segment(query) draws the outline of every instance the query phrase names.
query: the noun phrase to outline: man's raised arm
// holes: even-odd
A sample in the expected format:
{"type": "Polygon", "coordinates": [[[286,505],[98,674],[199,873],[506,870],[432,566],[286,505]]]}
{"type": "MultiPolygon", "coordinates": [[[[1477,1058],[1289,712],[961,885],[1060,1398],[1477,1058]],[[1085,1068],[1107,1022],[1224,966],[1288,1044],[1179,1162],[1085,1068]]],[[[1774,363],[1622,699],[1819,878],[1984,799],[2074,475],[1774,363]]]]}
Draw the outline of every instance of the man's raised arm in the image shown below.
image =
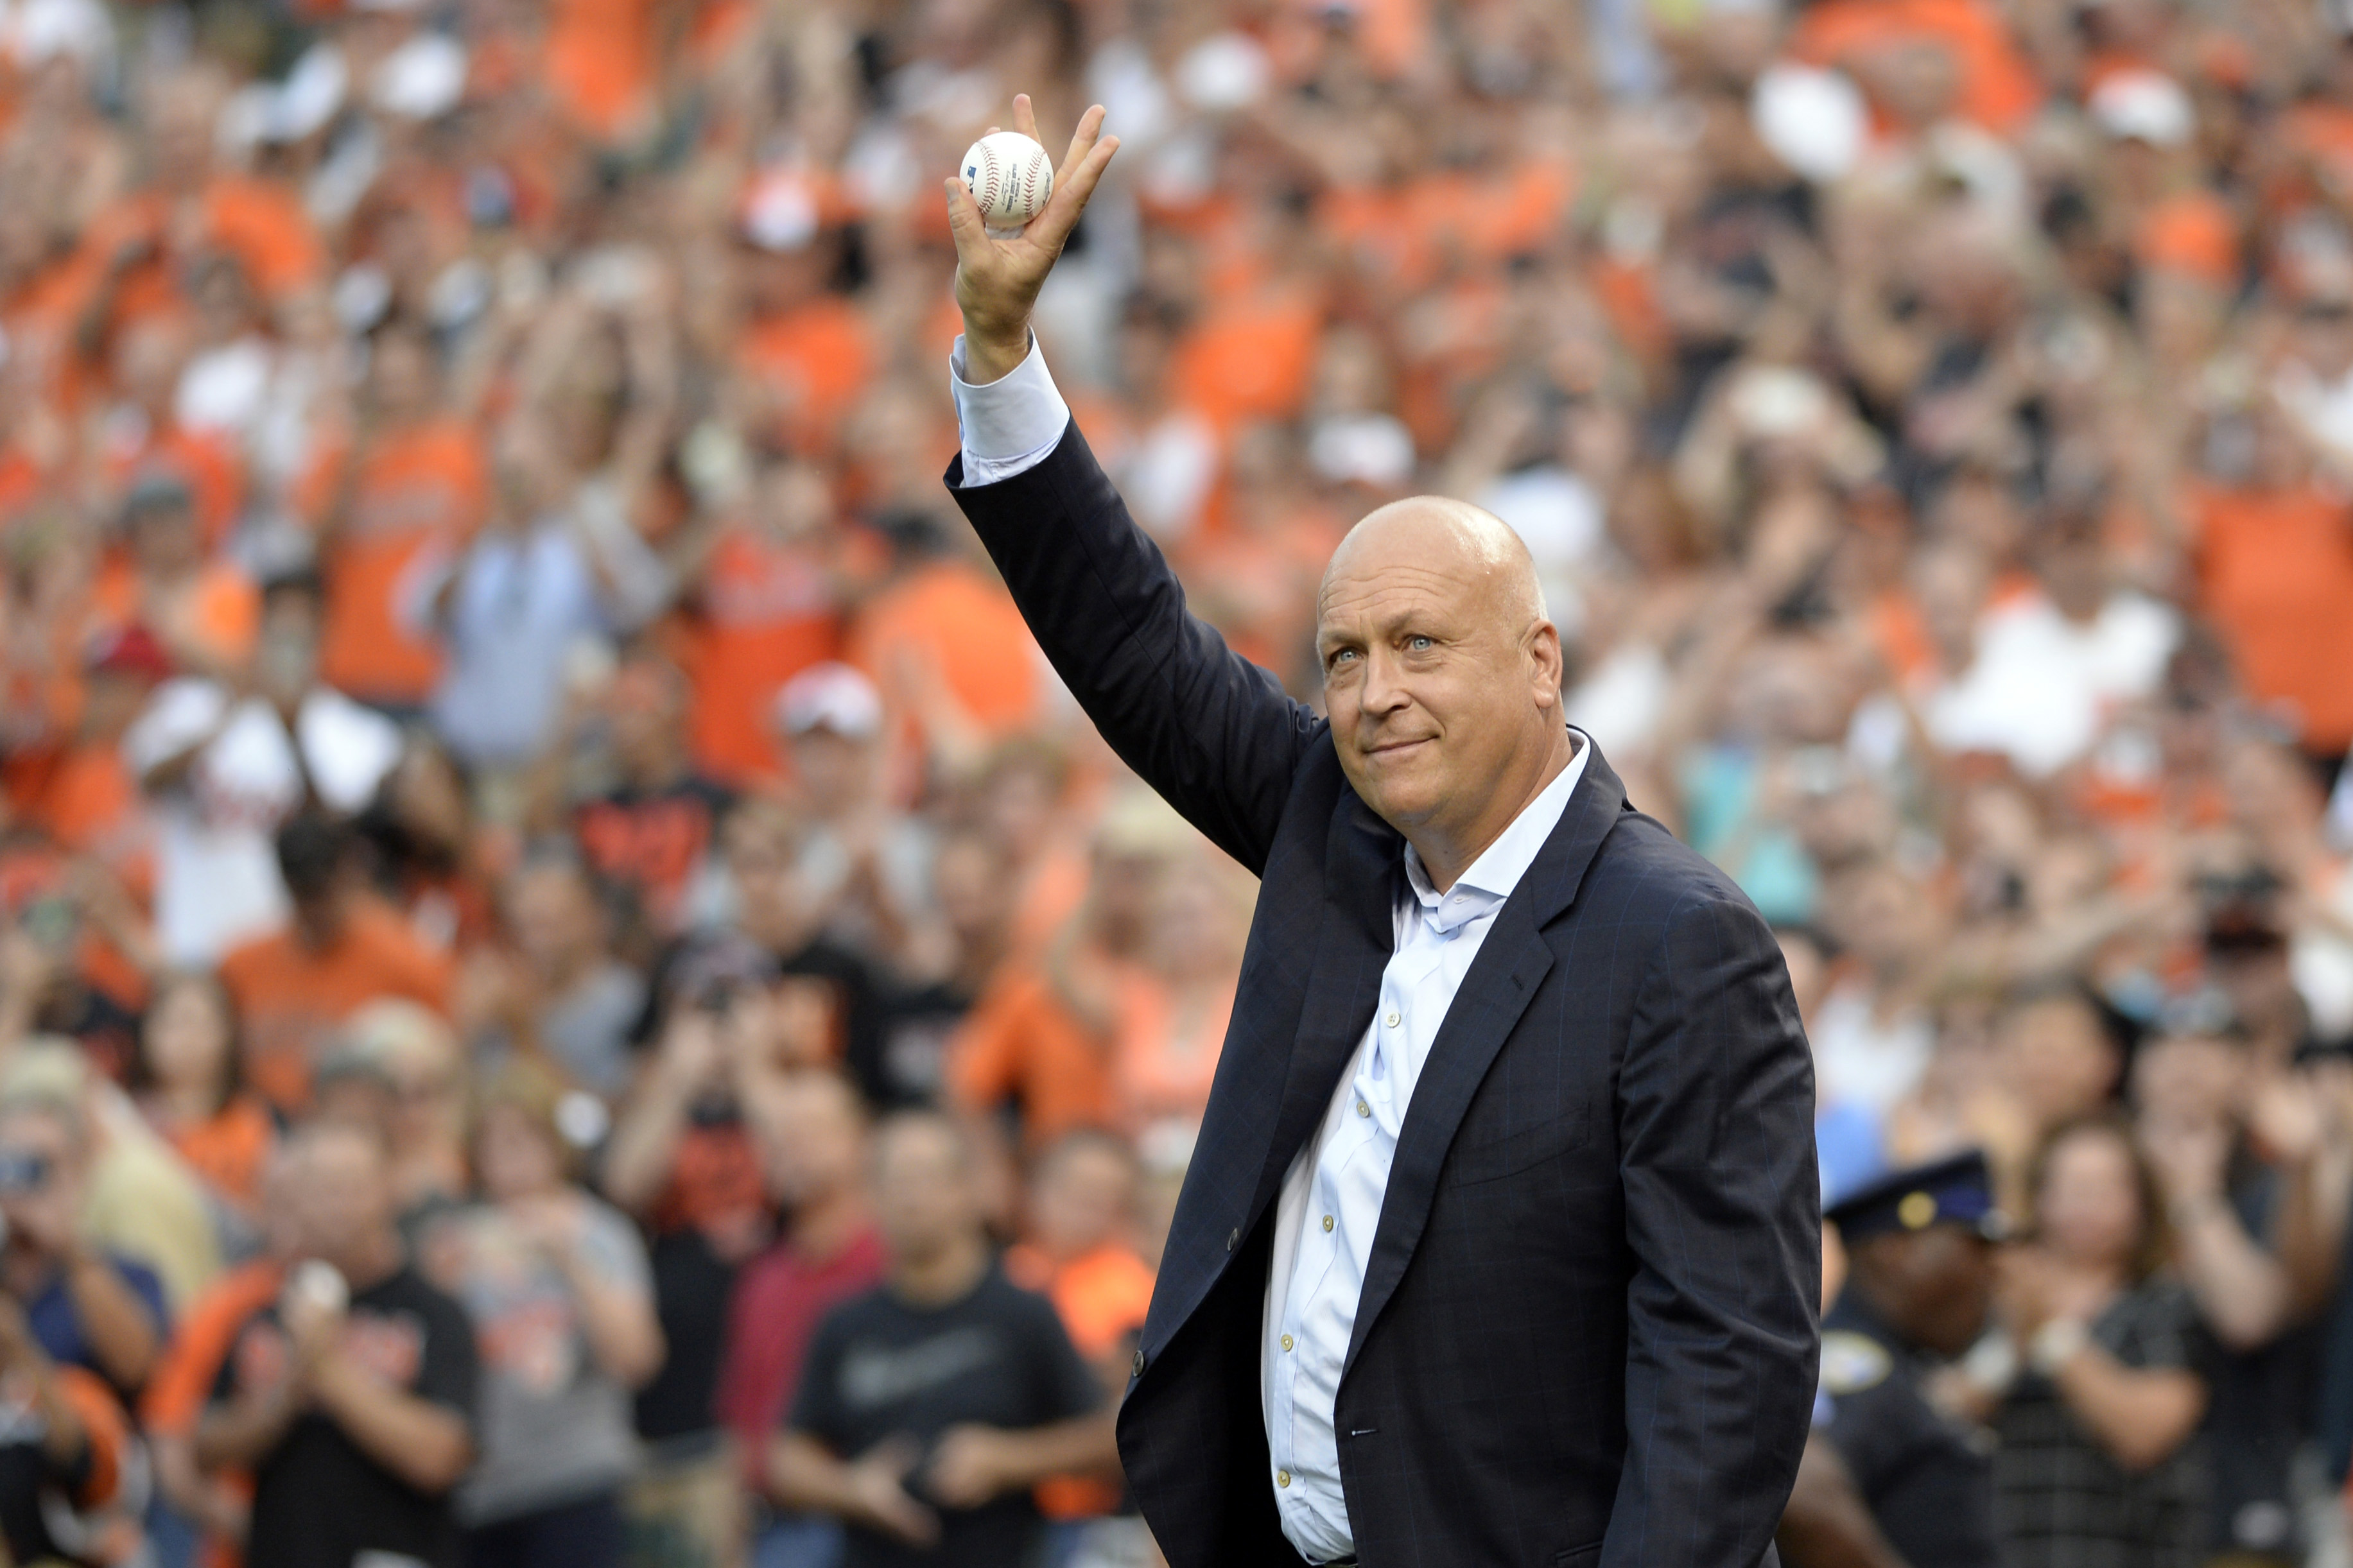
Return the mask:
{"type": "MultiPolygon", "coordinates": [[[[963,448],[946,481],[991,555],[1046,656],[1116,752],[1184,816],[1255,873],[1262,868],[1299,761],[1322,727],[1311,710],[1290,700],[1272,676],[1229,650],[1216,632],[1188,614],[1179,583],[1156,547],[1137,526],[1073,425],[1030,334],[1030,316],[1038,293],[1116,147],[1099,105],[1082,116],[1045,208],[1013,237],[994,237],[960,179],[945,182],[958,261],[955,291],[965,326],[952,363],[963,448]]],[[[1036,138],[1034,114],[1026,96],[1015,99],[1014,129],[1036,138]]]]}

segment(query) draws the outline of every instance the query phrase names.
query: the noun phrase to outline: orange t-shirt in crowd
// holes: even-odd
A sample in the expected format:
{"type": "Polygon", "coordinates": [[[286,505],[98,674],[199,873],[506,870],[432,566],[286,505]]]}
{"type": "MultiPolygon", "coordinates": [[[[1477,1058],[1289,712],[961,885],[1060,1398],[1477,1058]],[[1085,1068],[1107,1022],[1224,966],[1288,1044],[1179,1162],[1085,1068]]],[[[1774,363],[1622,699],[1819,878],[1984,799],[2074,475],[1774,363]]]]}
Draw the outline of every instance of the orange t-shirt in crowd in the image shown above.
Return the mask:
{"type": "Polygon", "coordinates": [[[306,479],[301,496],[303,511],[322,524],[348,484],[346,509],[322,555],[327,615],[321,650],[322,671],[327,682],[362,700],[403,704],[419,704],[430,696],[441,670],[437,645],[414,634],[401,619],[399,599],[407,574],[429,543],[461,542],[480,524],[489,503],[489,471],[479,432],[459,420],[436,420],[385,435],[344,475],[345,453],[331,453],[306,479]]]}
{"type": "MultiPolygon", "coordinates": [[[[281,182],[227,174],[211,179],[197,198],[197,247],[224,249],[237,258],[254,291],[267,300],[279,300],[324,279],[328,252],[297,190],[281,182]]],[[[181,194],[150,188],[129,195],[106,209],[88,226],[77,261],[81,289],[92,291],[123,245],[142,237],[168,248],[179,243],[174,212],[181,194]]],[[[164,247],[125,274],[118,287],[116,325],[129,319],[173,307],[180,298],[180,271],[188,253],[164,247]]]]}
{"type": "Polygon", "coordinates": [[[904,671],[897,668],[907,656],[937,673],[969,720],[993,737],[1016,733],[1036,718],[1039,701],[1042,655],[1004,586],[959,561],[928,563],[884,589],[862,608],[850,639],[849,658],[886,691],[899,690],[904,671]]]}
{"type": "Polygon", "coordinates": [[[241,666],[250,655],[258,635],[260,612],[259,588],[243,568],[230,561],[213,561],[200,568],[184,605],[149,602],[132,563],[120,555],[104,567],[93,595],[96,615],[104,624],[118,627],[139,624],[166,637],[176,632],[187,637],[202,654],[226,667],[241,666]]]}
{"type": "Polygon", "coordinates": [[[251,1210],[259,1202],[261,1170],[277,1141],[277,1125],[261,1100],[249,1093],[238,1093],[211,1118],[201,1123],[162,1128],[163,1135],[197,1176],[220,1195],[240,1208],[251,1210]]]}
{"type": "Polygon", "coordinates": [[[2299,726],[2297,742],[2309,751],[2343,752],[2353,739],[2353,509],[2309,486],[2289,490],[2211,490],[2200,498],[2198,562],[2202,604],[2227,636],[2243,684],[2256,702],[2292,709],[2299,726]]]}
{"type": "Polygon", "coordinates": [[[451,975],[448,959],[425,946],[390,909],[370,898],[354,908],[336,942],[322,952],[308,949],[290,928],[245,943],[226,956],[219,969],[243,1026],[246,1079],[279,1111],[294,1115],[308,1105],[314,1060],[343,1021],[367,1003],[385,997],[406,998],[446,1013],[451,975]]]}
{"type": "MultiPolygon", "coordinates": [[[[1039,1249],[1026,1243],[1008,1249],[1004,1260],[1007,1274],[1017,1285],[1049,1296],[1075,1349],[1090,1363],[1100,1363],[1118,1350],[1145,1322],[1155,1279],[1152,1268],[1127,1247],[1110,1242],[1057,1266],[1039,1249]]],[[[1123,1490],[1118,1484],[1092,1477],[1065,1476],[1048,1479],[1035,1489],[1038,1506],[1049,1518],[1061,1520],[1102,1516],[1117,1508],[1123,1490]]]]}
{"type": "Polygon", "coordinates": [[[2003,136],[2021,127],[2042,102],[2042,89],[2000,9],[1982,0],[1826,0],[1802,12],[1788,47],[1795,58],[1818,66],[1848,65],[1859,57],[1922,43],[1942,46],[1950,52],[1959,78],[1956,108],[1963,117],[2003,136]]]}
{"type": "MultiPolygon", "coordinates": [[[[266,1258],[254,1260],[211,1282],[175,1322],[140,1401],[142,1426],[155,1436],[192,1436],[241,1330],[254,1315],[277,1300],[286,1277],[283,1264],[266,1258]]],[[[237,1568],[243,1559],[237,1542],[227,1536],[206,1535],[199,1562],[206,1568],[237,1568]]],[[[250,1477],[242,1472],[218,1473],[221,1482],[238,1491],[250,1491],[250,1477]]]]}
{"type": "Polygon", "coordinates": [[[144,897],[153,886],[152,847],[142,795],[115,743],[73,743],[52,754],[52,761],[27,783],[27,792],[16,803],[26,821],[42,828],[64,849],[98,859],[124,881],[134,896],[144,897]]]}
{"type": "Polygon", "coordinates": [[[1253,417],[1289,419],[1304,409],[1322,329],[1320,304],[1306,289],[1268,287],[1245,299],[1219,302],[1178,345],[1170,369],[1177,399],[1223,430],[1253,417]]]}
{"type": "Polygon", "coordinates": [[[831,573],[821,551],[803,542],[776,541],[748,527],[731,529],[712,551],[701,588],[702,624],[685,649],[683,660],[693,691],[690,740],[701,769],[726,783],[738,784],[776,771],[770,706],[779,688],[804,668],[838,655],[841,625],[831,573]]]}
{"type": "Polygon", "coordinates": [[[742,363],[778,396],[784,433],[799,445],[830,446],[848,413],[872,375],[878,356],[870,327],[857,307],[844,296],[828,295],[774,318],[753,324],[740,344],[742,363]]]}
{"type": "Polygon", "coordinates": [[[1230,1016],[1235,990],[1230,982],[1180,1036],[1173,998],[1164,982],[1143,970],[1130,969],[1122,973],[1117,984],[1116,1076],[1125,1126],[1137,1127],[1171,1118],[1198,1121],[1204,1111],[1230,1016]]]}
{"type": "Polygon", "coordinates": [[[1025,1146],[1035,1152],[1072,1131],[1115,1126],[1117,1114],[1108,1044],[1097,1038],[1063,1005],[1045,974],[1032,971],[1007,973],[990,984],[949,1042],[944,1071],[951,1098],[965,1110],[985,1114],[1009,1099],[1018,1102],[1025,1146]]]}
{"type": "Polygon", "coordinates": [[[657,69],[656,7],[651,0],[554,0],[548,6],[543,61],[546,82],[555,101],[584,127],[608,140],[628,134],[650,112],[657,69]]]}

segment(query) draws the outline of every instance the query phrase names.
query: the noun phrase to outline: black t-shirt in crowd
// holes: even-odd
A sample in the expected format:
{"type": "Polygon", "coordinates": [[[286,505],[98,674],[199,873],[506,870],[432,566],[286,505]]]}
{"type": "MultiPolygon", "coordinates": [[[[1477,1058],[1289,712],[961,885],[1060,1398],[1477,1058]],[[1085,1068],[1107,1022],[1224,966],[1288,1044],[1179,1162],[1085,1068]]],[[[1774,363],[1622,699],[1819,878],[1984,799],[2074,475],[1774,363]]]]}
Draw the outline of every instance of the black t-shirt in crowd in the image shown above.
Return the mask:
{"type": "MultiPolygon", "coordinates": [[[[248,1568],[350,1568],[360,1552],[377,1552],[412,1558],[433,1568],[458,1568],[460,1541],[447,1497],[421,1494],[369,1458],[326,1415],[309,1412],[297,1418],[277,1447],[256,1467],[249,1540],[244,1556],[248,1568]]],[[[385,1382],[472,1420],[479,1371],[473,1327],[460,1306],[406,1267],[384,1281],[353,1294],[343,1350],[385,1382]]],[[[291,1346],[271,1306],[256,1314],[241,1331],[216,1384],[216,1397],[233,1398],[241,1388],[268,1386],[289,1374],[291,1346]]]]}
{"type": "MultiPolygon", "coordinates": [[[[955,1303],[934,1309],[911,1307],[883,1286],[839,1307],[823,1321],[808,1351],[788,1425],[852,1459],[888,1437],[911,1437],[928,1458],[932,1446],[946,1428],[969,1422],[1008,1430],[1034,1429],[1083,1414],[1100,1405],[1103,1390],[1072,1347],[1050,1302],[1011,1284],[994,1264],[976,1288],[955,1303]]],[[[1031,1495],[1023,1489],[971,1510],[940,1510],[943,1535],[934,1549],[913,1549],[872,1531],[852,1528],[844,1568],[1021,1568],[1031,1560],[1042,1525],[1031,1495]]],[[[921,1462],[906,1482],[911,1495],[926,1503],[921,1462]]]]}

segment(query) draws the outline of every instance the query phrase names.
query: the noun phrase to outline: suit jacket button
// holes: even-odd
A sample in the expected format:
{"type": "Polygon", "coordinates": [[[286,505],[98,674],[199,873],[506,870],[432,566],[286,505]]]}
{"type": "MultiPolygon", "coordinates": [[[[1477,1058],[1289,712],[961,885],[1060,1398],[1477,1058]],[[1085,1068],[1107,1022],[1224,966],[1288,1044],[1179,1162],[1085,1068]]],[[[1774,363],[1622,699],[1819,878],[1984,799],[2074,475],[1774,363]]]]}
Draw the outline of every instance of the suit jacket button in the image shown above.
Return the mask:
{"type": "Polygon", "coordinates": [[[1139,1348],[1134,1353],[1132,1360],[1132,1376],[1140,1376],[1145,1366],[1145,1353],[1139,1348]]]}
{"type": "Polygon", "coordinates": [[[1239,1228],[1231,1229],[1226,1243],[1226,1248],[1229,1253],[1237,1248],[1240,1237],[1239,1228]]]}

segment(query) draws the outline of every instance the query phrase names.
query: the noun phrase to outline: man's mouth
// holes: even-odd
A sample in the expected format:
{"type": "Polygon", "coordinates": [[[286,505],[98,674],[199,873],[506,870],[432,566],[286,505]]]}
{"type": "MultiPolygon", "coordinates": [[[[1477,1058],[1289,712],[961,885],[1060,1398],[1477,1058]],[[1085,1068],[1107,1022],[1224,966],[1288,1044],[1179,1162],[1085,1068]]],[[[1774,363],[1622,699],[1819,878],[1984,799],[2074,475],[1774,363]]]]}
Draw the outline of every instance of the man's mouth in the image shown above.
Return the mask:
{"type": "Polygon", "coordinates": [[[1395,757],[1429,743],[1431,738],[1423,737],[1408,740],[1398,740],[1381,742],[1367,748],[1367,754],[1376,757],[1395,757]]]}

